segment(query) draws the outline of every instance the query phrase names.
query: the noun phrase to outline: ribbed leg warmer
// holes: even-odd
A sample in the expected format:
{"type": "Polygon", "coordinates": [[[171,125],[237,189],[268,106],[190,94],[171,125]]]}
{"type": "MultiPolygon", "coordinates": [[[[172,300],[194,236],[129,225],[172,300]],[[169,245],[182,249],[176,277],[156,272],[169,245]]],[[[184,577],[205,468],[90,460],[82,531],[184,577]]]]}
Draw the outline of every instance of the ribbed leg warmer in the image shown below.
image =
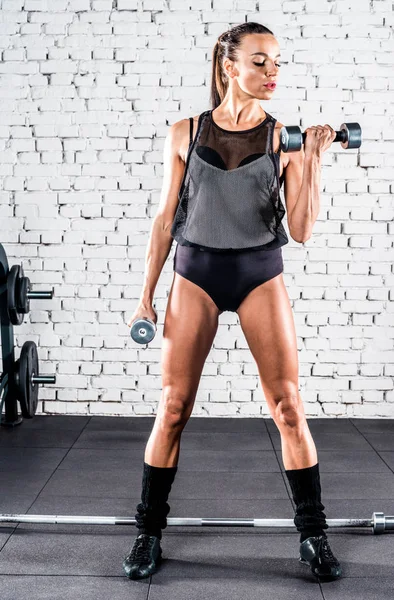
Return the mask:
{"type": "Polygon", "coordinates": [[[321,501],[321,490],[319,468],[319,462],[316,465],[301,469],[285,470],[292,492],[294,502],[296,506],[296,513],[294,521],[298,531],[301,532],[300,538],[300,542],[304,541],[307,537],[320,535],[323,533],[323,529],[327,529],[326,516],[323,511],[325,508],[321,501]]]}
{"type": "Polygon", "coordinates": [[[178,466],[165,468],[152,466],[144,462],[142,484],[141,502],[137,506],[136,523],[139,533],[144,533],[157,536],[161,541],[162,535],[161,530],[167,528],[167,516],[170,510],[170,506],[167,502],[170,490],[177,471],[178,466]]]}

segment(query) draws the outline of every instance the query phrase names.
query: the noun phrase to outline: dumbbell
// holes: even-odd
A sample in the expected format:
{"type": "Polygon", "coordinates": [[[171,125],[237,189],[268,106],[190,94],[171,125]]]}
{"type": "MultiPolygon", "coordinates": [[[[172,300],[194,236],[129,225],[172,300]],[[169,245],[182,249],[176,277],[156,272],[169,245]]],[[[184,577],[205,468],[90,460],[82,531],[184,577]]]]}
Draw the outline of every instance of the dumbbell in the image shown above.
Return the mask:
{"type": "Polygon", "coordinates": [[[140,318],[132,322],[130,334],[133,340],[138,343],[141,344],[149,343],[155,336],[157,329],[155,323],[151,319],[145,318],[140,318]]]}
{"type": "MultiPolygon", "coordinates": [[[[157,329],[155,323],[151,319],[147,318],[138,318],[132,322],[130,334],[134,341],[140,344],[145,344],[150,342],[155,336],[157,329]]],[[[157,319],[157,313],[155,309],[155,304],[153,304],[153,309],[155,313],[157,319]]]]}
{"type": "MultiPolygon", "coordinates": [[[[282,127],[280,131],[280,149],[285,152],[299,151],[305,142],[306,136],[306,132],[302,133],[299,126],[289,126],[287,127],[282,127]]],[[[353,123],[343,123],[340,128],[340,131],[336,131],[336,136],[334,142],[340,142],[343,149],[359,148],[361,145],[361,126],[355,122],[353,123]]]]}

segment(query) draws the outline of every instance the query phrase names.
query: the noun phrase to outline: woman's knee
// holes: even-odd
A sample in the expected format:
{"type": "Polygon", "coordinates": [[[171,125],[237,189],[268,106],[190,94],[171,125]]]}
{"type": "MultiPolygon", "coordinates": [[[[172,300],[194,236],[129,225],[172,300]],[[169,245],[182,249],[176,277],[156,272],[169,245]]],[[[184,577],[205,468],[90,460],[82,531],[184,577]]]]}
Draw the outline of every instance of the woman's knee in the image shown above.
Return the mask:
{"type": "Polygon", "coordinates": [[[184,395],[174,392],[167,392],[162,395],[161,409],[158,413],[158,417],[160,422],[161,427],[165,427],[170,429],[179,428],[183,428],[186,424],[192,411],[193,399],[185,397],[184,395]]]}
{"type": "Polygon", "coordinates": [[[306,420],[303,404],[300,396],[298,392],[292,392],[294,393],[289,393],[277,395],[273,400],[274,407],[273,410],[273,417],[278,427],[283,427],[289,430],[295,430],[303,426],[306,420]]]}

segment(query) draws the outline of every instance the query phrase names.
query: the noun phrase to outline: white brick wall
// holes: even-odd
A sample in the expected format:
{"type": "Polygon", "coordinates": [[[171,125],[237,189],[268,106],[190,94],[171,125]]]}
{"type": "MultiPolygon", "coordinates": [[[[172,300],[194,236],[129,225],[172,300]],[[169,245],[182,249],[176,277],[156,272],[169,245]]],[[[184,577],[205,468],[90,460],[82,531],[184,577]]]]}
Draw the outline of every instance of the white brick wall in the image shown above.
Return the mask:
{"type": "MultiPolygon", "coordinates": [[[[283,250],[286,283],[296,322],[300,369],[300,390],[307,416],[394,417],[394,323],[393,222],[394,112],[392,71],[394,60],[392,1],[388,0],[316,0],[296,1],[207,0],[184,2],[172,0],[2,0],[0,16],[0,220],[0,237],[12,265],[21,262],[35,289],[55,288],[52,301],[33,301],[24,325],[14,330],[19,349],[27,338],[38,343],[41,373],[57,373],[57,385],[41,387],[39,412],[77,414],[154,415],[161,392],[160,363],[163,322],[172,275],[173,248],[157,285],[158,333],[146,350],[131,341],[127,324],[141,292],[147,240],[159,200],[163,173],[162,152],[168,124],[208,109],[212,48],[218,35],[233,24],[257,20],[273,30],[281,46],[282,66],[279,88],[264,108],[287,125],[298,124],[304,129],[310,125],[329,123],[337,130],[343,121],[359,121],[364,131],[361,150],[345,151],[336,143],[324,154],[321,184],[321,211],[311,239],[304,246],[291,241],[283,250]]],[[[269,416],[254,362],[235,313],[223,313],[216,338],[204,368],[193,415],[269,416]]]]}

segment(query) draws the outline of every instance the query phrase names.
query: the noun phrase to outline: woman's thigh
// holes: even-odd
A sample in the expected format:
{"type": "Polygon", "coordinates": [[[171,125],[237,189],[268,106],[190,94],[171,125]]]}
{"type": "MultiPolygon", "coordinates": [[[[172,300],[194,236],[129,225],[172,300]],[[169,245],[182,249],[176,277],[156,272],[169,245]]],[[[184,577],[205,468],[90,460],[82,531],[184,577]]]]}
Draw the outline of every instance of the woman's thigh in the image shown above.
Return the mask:
{"type": "Polygon", "coordinates": [[[292,310],[282,274],[279,275],[257,287],[245,298],[237,311],[242,329],[252,354],[256,362],[265,397],[270,411],[273,417],[281,399],[290,404],[298,400],[298,365],[297,344],[295,326],[292,310]]]}
{"type": "Polygon", "coordinates": [[[165,316],[163,335],[161,367],[163,393],[162,398],[165,406],[177,408],[187,407],[187,417],[191,413],[204,365],[212,345],[218,326],[219,311],[210,297],[197,285],[175,272],[169,295],[165,316]]]}

